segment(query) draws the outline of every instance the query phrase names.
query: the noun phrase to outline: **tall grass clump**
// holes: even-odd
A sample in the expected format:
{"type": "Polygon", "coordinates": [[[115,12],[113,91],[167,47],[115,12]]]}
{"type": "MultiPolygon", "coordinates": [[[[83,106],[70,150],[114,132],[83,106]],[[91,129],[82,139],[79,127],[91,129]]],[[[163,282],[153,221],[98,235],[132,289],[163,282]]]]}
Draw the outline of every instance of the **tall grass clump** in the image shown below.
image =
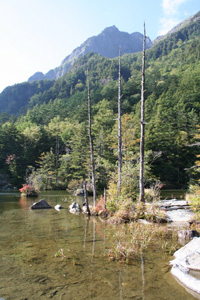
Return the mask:
{"type": "Polygon", "coordinates": [[[141,253],[150,248],[158,249],[171,254],[175,252],[179,247],[176,230],[171,230],[166,226],[159,226],[156,224],[147,225],[136,223],[132,223],[128,224],[124,224],[119,227],[115,228],[114,239],[111,247],[107,251],[107,256],[112,260],[122,261],[128,263],[135,260],[139,259],[141,253]]]}

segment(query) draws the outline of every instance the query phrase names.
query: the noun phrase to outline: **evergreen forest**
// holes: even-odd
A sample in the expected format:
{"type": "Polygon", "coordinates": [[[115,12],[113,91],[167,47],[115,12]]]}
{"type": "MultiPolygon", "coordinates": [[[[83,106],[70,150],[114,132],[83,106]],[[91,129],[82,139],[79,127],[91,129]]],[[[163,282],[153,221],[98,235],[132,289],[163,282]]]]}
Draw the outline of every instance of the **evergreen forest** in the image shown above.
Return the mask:
{"type": "MultiPolygon", "coordinates": [[[[90,152],[88,132],[88,112],[87,67],[90,75],[90,91],[96,179],[97,190],[102,191],[104,187],[112,189],[113,184],[117,183],[117,167],[118,155],[117,150],[118,76],[119,58],[109,59],[94,53],[90,53],[78,59],[67,73],[55,81],[46,80],[22,83],[6,88],[0,95],[0,181],[1,187],[7,186],[20,188],[24,182],[30,181],[40,189],[65,189],[72,190],[76,188],[84,181],[91,183],[91,175],[90,152]]],[[[146,50],[145,95],[145,184],[147,188],[158,183],[166,188],[186,188],[197,180],[199,175],[194,167],[199,151],[197,136],[200,120],[200,19],[193,24],[185,27],[154,44],[150,49],[146,50]]],[[[130,198],[135,199],[138,192],[139,163],[140,119],[141,82],[142,52],[132,54],[126,54],[121,57],[121,81],[122,139],[122,193],[130,198]]]]}

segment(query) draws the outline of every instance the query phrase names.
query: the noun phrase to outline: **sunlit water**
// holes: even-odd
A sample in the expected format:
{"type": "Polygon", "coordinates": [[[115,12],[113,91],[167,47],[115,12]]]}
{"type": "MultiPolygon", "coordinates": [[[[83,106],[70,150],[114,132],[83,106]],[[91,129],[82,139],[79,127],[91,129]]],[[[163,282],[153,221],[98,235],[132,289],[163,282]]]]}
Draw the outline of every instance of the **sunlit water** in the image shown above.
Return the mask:
{"type": "MultiPolygon", "coordinates": [[[[95,217],[88,218],[83,215],[73,215],[69,213],[68,208],[73,199],[62,192],[53,193],[45,193],[37,199],[20,198],[20,194],[0,194],[0,298],[19,300],[41,299],[78,300],[90,299],[121,300],[129,299],[142,300],[154,300],[158,299],[175,300],[183,300],[195,299],[178,284],[171,274],[168,263],[172,257],[166,255],[157,250],[147,254],[143,259],[135,261],[132,266],[109,260],[105,255],[106,250],[112,242],[113,229],[106,225],[105,221],[95,217]],[[42,210],[29,210],[30,204],[44,197],[52,206],[62,204],[66,208],[59,212],[54,209],[42,210]]],[[[83,199],[79,198],[80,204],[83,199]]]]}

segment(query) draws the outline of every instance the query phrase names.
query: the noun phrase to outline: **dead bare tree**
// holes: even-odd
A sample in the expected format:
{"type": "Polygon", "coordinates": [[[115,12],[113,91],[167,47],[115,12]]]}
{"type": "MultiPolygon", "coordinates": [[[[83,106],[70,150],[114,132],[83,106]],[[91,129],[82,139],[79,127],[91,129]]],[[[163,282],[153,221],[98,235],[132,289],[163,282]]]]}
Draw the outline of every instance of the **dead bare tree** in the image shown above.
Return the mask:
{"type": "Polygon", "coordinates": [[[144,193],[144,147],[145,123],[144,118],[145,120],[145,51],[146,41],[146,37],[145,22],[144,24],[144,29],[143,48],[142,68],[142,72],[141,91],[141,127],[140,146],[140,167],[139,186],[139,201],[141,202],[145,202],[144,193]]]}
{"type": "Polygon", "coordinates": [[[118,93],[118,193],[120,192],[121,182],[122,163],[122,137],[121,120],[121,47],[119,47],[119,70],[118,93]]]}
{"type": "Polygon", "coordinates": [[[88,130],[89,134],[90,150],[90,155],[92,171],[92,177],[93,195],[93,204],[95,207],[96,201],[96,192],[95,175],[95,168],[94,153],[93,140],[91,126],[91,107],[90,92],[89,75],[89,71],[87,67],[87,77],[88,95],[88,119],[89,123],[88,130]]]}

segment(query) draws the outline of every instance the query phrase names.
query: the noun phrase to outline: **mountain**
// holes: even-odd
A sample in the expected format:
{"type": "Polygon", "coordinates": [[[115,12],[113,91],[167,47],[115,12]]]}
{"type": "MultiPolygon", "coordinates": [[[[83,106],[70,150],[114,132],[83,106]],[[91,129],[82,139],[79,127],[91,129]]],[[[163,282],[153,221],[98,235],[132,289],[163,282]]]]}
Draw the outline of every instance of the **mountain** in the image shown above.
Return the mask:
{"type": "MultiPolygon", "coordinates": [[[[137,32],[130,34],[126,32],[122,32],[115,26],[110,26],[112,27],[105,28],[99,35],[88,38],[81,46],[77,48],[69,55],[63,60],[60,66],[44,74],[41,72],[36,73],[28,79],[29,82],[37,80],[48,79],[52,80],[60,77],[67,72],[77,59],[81,57],[90,52],[99,54],[104,57],[110,58],[114,58],[118,56],[119,52],[119,46],[121,46],[121,54],[135,53],[141,51],[143,46],[143,36],[141,33],[137,32]]],[[[146,43],[147,48],[150,48],[152,44],[151,40],[147,36],[146,43]]]]}
{"type": "MultiPolygon", "coordinates": [[[[90,63],[91,72],[96,73],[96,82],[101,82],[105,89],[111,80],[116,80],[118,76],[118,58],[110,59],[101,55],[114,56],[118,56],[118,46],[122,44],[122,53],[130,51],[134,48],[136,52],[139,43],[133,43],[135,36],[142,45],[142,34],[138,33],[129,34],[120,31],[114,26],[105,29],[99,36],[90,38],[78,48],[73,51],[69,56],[64,59],[60,67],[50,71],[45,75],[39,72],[27,82],[7,87],[0,95],[0,113],[19,115],[27,112],[27,109],[31,109],[36,105],[47,104],[51,101],[68,98],[72,108],[75,102],[74,97],[85,89],[85,76],[84,72],[86,64],[90,63]],[[91,53],[97,45],[100,45],[107,39],[108,47],[102,48],[99,46],[99,50],[103,55],[91,53]],[[48,78],[55,78],[59,77],[59,80],[46,80],[48,78]],[[109,37],[116,44],[109,43],[109,37]],[[73,65],[69,72],[66,72],[66,69],[73,65]],[[126,38],[127,43],[123,42],[126,38]],[[85,54],[86,50],[90,53],[85,54]],[[93,54],[95,58],[92,59],[93,54]],[[39,80],[42,78],[45,80],[39,80]]],[[[146,57],[147,63],[151,61],[155,61],[170,54],[173,50],[180,49],[182,52],[187,46],[189,58],[189,53],[196,51],[198,57],[199,49],[198,42],[200,34],[200,12],[173,29],[169,35],[166,36],[161,40],[151,46],[151,41],[147,38],[147,46],[151,48],[146,51],[146,57]]],[[[137,64],[137,70],[141,70],[141,63],[140,54],[122,55],[122,70],[123,78],[126,82],[132,76],[130,68],[133,62],[137,64]]],[[[98,99],[102,97],[99,94],[98,99]]]]}
{"type": "MultiPolygon", "coordinates": [[[[31,166],[36,169],[37,178],[45,184],[51,181],[53,187],[65,189],[86,176],[89,172],[88,163],[89,159],[88,138],[88,90],[86,70],[88,66],[90,77],[90,92],[92,104],[92,115],[95,153],[97,164],[97,183],[100,188],[104,188],[107,184],[116,165],[117,133],[118,92],[119,58],[108,58],[96,53],[90,52],[73,61],[73,55],[64,59],[63,64],[73,62],[73,67],[61,77],[56,80],[41,80],[23,83],[8,87],[0,94],[0,173],[7,176],[12,184],[21,184],[25,177],[27,168],[31,166]],[[46,183],[42,180],[45,173],[46,183]]],[[[146,157],[151,163],[146,162],[146,172],[152,171],[148,178],[158,178],[168,188],[187,188],[189,179],[192,184],[199,177],[194,168],[199,150],[196,146],[188,147],[199,141],[195,138],[197,131],[196,126],[200,124],[200,20],[198,13],[190,22],[177,28],[173,32],[146,51],[145,80],[145,119],[146,123],[145,138],[146,157]]],[[[125,172],[132,181],[127,180],[127,191],[136,181],[137,155],[139,147],[142,52],[123,55],[121,59],[121,90],[123,95],[121,105],[124,148],[125,172]]],[[[117,28],[110,28],[112,32],[117,32],[117,28]]],[[[106,36],[110,32],[106,29],[106,36]]],[[[38,73],[37,78],[42,74],[38,73]]]]}

